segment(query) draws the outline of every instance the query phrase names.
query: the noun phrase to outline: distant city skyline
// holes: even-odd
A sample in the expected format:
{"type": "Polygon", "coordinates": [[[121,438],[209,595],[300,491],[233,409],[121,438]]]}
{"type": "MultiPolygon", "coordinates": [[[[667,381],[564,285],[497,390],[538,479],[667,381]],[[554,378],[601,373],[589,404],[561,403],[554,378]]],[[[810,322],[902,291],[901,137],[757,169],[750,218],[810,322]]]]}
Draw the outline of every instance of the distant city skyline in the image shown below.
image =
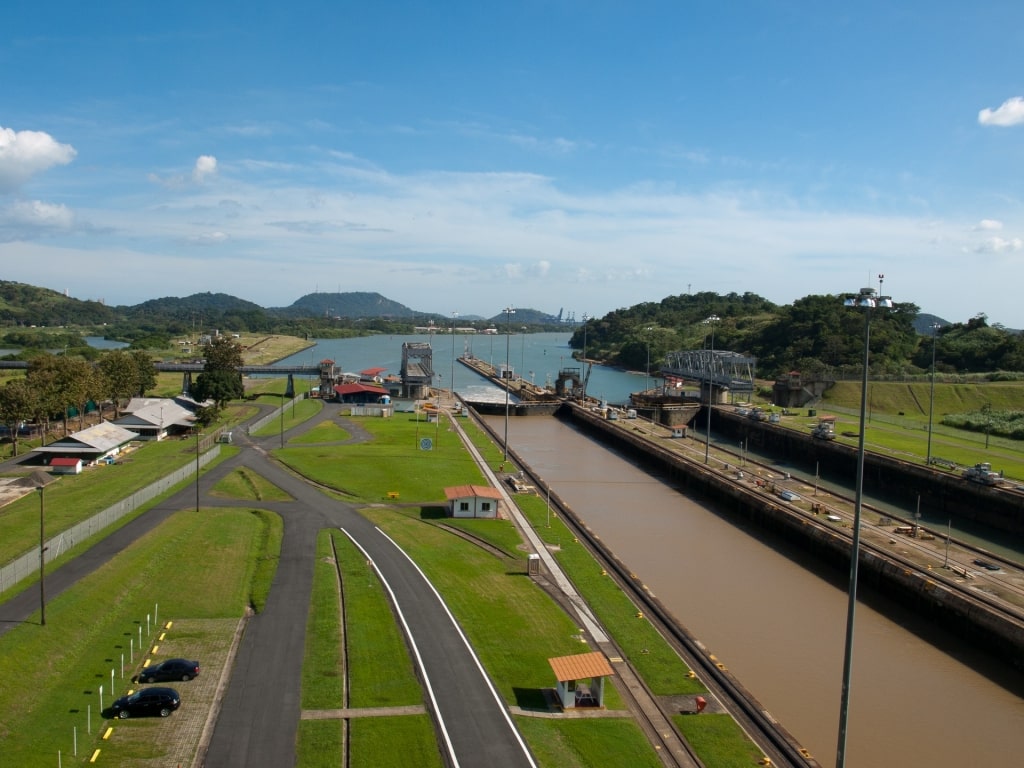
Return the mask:
{"type": "Polygon", "coordinates": [[[853,293],[885,274],[885,293],[956,323],[984,312],[991,322],[1024,329],[1024,308],[1011,286],[1024,283],[1024,96],[1019,40],[1024,10],[1020,3],[877,2],[838,7],[760,1],[742,5],[658,0],[625,3],[572,0],[433,4],[407,0],[351,6],[316,0],[294,7],[269,2],[86,5],[60,0],[43,5],[13,0],[0,30],[0,277],[120,305],[208,291],[229,294],[271,308],[315,292],[374,291],[419,311],[491,317],[503,305],[592,316],[689,292],[755,293],[783,306],[811,294],[853,293]]]}

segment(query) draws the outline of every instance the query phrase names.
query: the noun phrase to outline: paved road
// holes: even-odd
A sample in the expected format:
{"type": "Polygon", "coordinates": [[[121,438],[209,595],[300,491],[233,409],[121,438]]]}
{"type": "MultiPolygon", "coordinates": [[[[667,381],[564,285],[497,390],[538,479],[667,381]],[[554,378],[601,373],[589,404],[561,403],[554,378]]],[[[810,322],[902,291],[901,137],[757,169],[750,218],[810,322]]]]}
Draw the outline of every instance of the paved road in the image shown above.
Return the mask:
{"type": "MultiPolygon", "coordinates": [[[[267,449],[280,445],[278,434],[262,441],[251,440],[237,431],[239,454],[220,463],[201,477],[199,485],[202,506],[234,505],[253,506],[209,496],[209,491],[222,477],[242,465],[250,468],[294,497],[288,502],[260,502],[260,506],[279,513],[285,521],[281,557],[265,610],[247,622],[220,712],[202,766],[287,768],[294,765],[297,725],[300,718],[301,669],[312,582],[317,532],[326,527],[342,527],[371,558],[392,594],[405,623],[421,675],[427,686],[427,706],[433,717],[443,750],[447,744],[449,766],[534,766],[534,762],[468,644],[425,578],[394,544],[349,505],[330,498],[267,458],[267,449]]],[[[195,508],[196,490],[190,486],[105,539],[77,558],[47,576],[47,595],[55,596],[181,508],[195,508]]],[[[22,622],[37,609],[37,596],[29,590],[0,607],[0,633],[11,622],[22,622]]],[[[319,416],[287,433],[289,438],[338,413],[327,403],[319,416]]]]}

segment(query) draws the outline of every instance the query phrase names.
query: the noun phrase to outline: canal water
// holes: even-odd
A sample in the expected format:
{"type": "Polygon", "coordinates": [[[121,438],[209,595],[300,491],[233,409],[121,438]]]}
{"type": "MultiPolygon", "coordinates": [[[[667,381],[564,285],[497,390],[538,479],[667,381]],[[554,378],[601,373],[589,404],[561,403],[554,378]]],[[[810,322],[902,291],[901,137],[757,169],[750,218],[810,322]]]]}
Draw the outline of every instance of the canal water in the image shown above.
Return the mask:
{"type": "MultiPolygon", "coordinates": [[[[568,425],[549,417],[511,418],[508,442],[647,586],[823,765],[834,764],[847,604],[844,575],[823,576],[801,564],[801,553],[726,520],[711,508],[686,497],[639,468],[626,456],[611,452],[568,425]]],[[[875,595],[870,606],[861,601],[857,609],[847,757],[848,767],[927,766],[940,768],[1017,764],[1024,752],[1024,681],[995,667],[965,644],[937,633],[875,595]]],[[[571,362],[566,333],[474,339],[473,355],[500,365],[508,354],[511,366],[534,372],[537,383],[571,362]],[[517,342],[522,345],[522,362],[516,360],[517,342]]],[[[399,372],[402,340],[427,340],[421,336],[325,341],[296,360],[333,358],[347,371],[386,365],[393,374],[399,372]]],[[[588,386],[589,394],[619,403],[646,383],[644,376],[595,368],[588,386]]],[[[452,339],[434,338],[434,368],[449,381],[452,339]]],[[[486,391],[489,385],[456,364],[456,391],[486,391]]],[[[499,435],[504,427],[503,417],[489,417],[499,435]]],[[[463,354],[462,337],[456,337],[456,354],[463,354]]]]}

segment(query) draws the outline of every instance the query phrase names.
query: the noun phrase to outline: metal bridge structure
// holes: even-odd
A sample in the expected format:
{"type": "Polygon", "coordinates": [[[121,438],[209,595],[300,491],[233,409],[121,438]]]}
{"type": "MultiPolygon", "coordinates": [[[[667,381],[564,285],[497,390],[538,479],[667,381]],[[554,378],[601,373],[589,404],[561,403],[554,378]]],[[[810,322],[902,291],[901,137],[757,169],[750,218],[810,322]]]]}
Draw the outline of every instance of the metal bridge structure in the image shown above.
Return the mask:
{"type": "Polygon", "coordinates": [[[423,398],[433,383],[434,373],[432,365],[432,348],[429,343],[417,342],[404,342],[402,346],[401,380],[404,397],[423,398]]]}
{"type": "Polygon", "coordinates": [[[710,390],[712,402],[720,401],[723,392],[751,393],[754,389],[754,378],[756,366],[756,358],[725,350],[705,350],[676,351],[668,353],[660,370],[661,375],[667,378],[673,378],[700,383],[701,391],[710,390]]]}

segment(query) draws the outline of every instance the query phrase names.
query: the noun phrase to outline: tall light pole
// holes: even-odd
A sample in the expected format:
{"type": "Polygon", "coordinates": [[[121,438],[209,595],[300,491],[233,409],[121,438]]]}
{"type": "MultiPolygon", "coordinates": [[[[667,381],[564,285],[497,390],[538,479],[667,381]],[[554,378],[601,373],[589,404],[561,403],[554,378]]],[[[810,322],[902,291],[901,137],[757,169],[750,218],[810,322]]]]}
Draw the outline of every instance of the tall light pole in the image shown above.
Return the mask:
{"type": "Polygon", "coordinates": [[[515,309],[509,306],[504,309],[506,316],[506,359],[504,373],[503,371],[505,390],[505,413],[504,432],[503,455],[503,463],[508,460],[508,440],[509,418],[509,394],[510,384],[509,369],[510,325],[511,315],[515,313],[515,309]]]}
{"type": "Polygon", "coordinates": [[[195,494],[195,507],[197,514],[200,506],[200,490],[199,486],[200,464],[200,438],[201,434],[197,428],[196,433],[196,471],[195,494]]]}
{"type": "Polygon", "coordinates": [[[521,362],[519,378],[523,381],[525,369],[525,338],[527,327],[525,326],[521,326],[521,362]]]}
{"type": "Polygon", "coordinates": [[[646,339],[647,359],[645,372],[646,374],[645,381],[645,392],[650,389],[650,348],[652,327],[646,327],[647,335],[646,339]]]}
{"type": "Polygon", "coordinates": [[[582,385],[582,397],[584,405],[586,404],[586,392],[587,378],[588,378],[586,370],[586,350],[587,344],[586,340],[588,319],[590,319],[585,312],[582,316],[584,333],[583,338],[582,367],[583,378],[582,385]]]}
{"type": "Polygon", "coordinates": [[[714,334],[715,324],[721,320],[717,315],[712,314],[703,322],[711,327],[711,333],[710,356],[708,369],[709,373],[708,388],[708,396],[706,429],[705,464],[709,462],[711,416],[714,388],[714,334]]]}
{"type": "Polygon", "coordinates": [[[934,391],[935,383],[937,331],[940,326],[937,322],[931,325],[932,333],[932,353],[930,385],[929,421],[928,425],[927,452],[926,465],[930,467],[932,460],[932,436],[934,404],[934,391]]]}
{"type": "Polygon", "coordinates": [[[454,378],[456,349],[455,348],[455,338],[456,332],[455,325],[458,314],[459,313],[452,311],[452,354],[451,369],[450,386],[451,398],[454,402],[455,396],[455,378],[454,378]]]}
{"type": "Polygon", "coordinates": [[[889,297],[881,296],[871,287],[861,289],[858,295],[844,300],[844,306],[862,308],[865,316],[863,370],[860,409],[853,531],[851,550],[847,619],[845,639],[836,768],[845,768],[846,740],[852,667],[852,658],[858,572],[865,450],[865,439],[871,312],[875,308],[892,308],[892,302],[889,297]]]}
{"type": "Polygon", "coordinates": [[[39,494],[40,526],[40,537],[39,541],[40,557],[39,561],[40,565],[39,583],[40,587],[40,608],[41,614],[40,625],[46,625],[45,612],[45,586],[44,575],[45,553],[45,540],[44,487],[40,484],[37,488],[39,494]]]}

